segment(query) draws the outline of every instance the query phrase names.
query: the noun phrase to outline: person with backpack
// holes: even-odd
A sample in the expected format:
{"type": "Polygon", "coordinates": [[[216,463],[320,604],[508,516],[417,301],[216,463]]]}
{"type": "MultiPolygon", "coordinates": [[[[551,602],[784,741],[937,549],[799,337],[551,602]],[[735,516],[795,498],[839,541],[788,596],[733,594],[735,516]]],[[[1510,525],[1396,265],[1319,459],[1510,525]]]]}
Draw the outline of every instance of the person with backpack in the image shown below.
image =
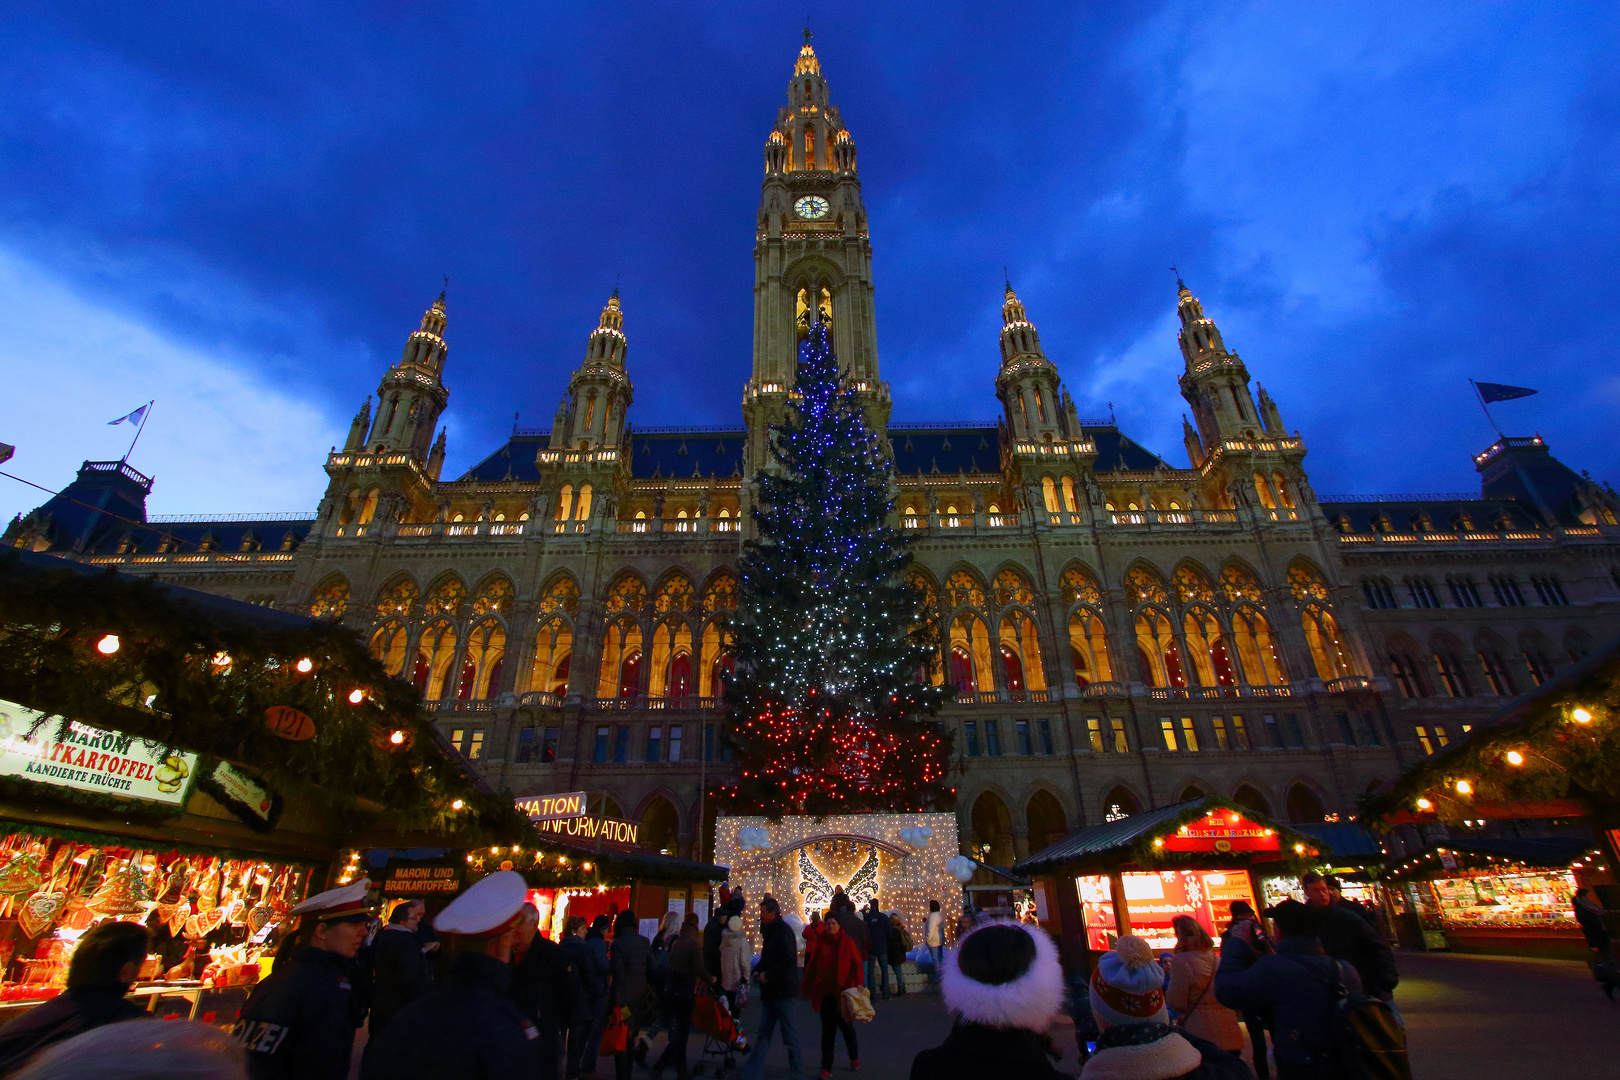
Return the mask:
{"type": "MultiPolygon", "coordinates": [[[[1250,903],[1241,899],[1230,902],[1231,923],[1221,936],[1221,953],[1225,954],[1229,939],[1240,924],[1250,925],[1251,949],[1256,955],[1266,955],[1274,950],[1274,944],[1260,924],[1250,903]]],[[[1266,1032],[1267,1020],[1263,1014],[1244,1012],[1242,1018],[1250,1040],[1253,1068],[1259,1080],[1269,1080],[1268,1047],[1266,1032]]]]}
{"type": "MultiPolygon", "coordinates": [[[[1255,949],[1255,924],[1245,922],[1233,925],[1215,978],[1216,1000],[1230,1009],[1270,1016],[1278,1080],[1343,1080],[1347,1077],[1377,1076],[1362,1067],[1364,1048],[1352,1031],[1365,1019],[1389,1022],[1389,1005],[1366,996],[1354,966],[1326,955],[1316,935],[1326,916],[1323,910],[1288,899],[1264,911],[1280,935],[1272,955],[1259,955],[1255,949]],[[1382,1014],[1377,1018],[1360,1015],[1374,1010],[1382,1014]]],[[[1402,1067],[1405,1063],[1403,1041],[1398,1055],[1402,1067]]]]}
{"type": "Polygon", "coordinates": [[[901,914],[897,911],[890,913],[891,931],[889,942],[889,962],[894,971],[897,987],[896,996],[903,996],[907,993],[904,980],[903,967],[915,946],[913,938],[903,923],[901,914]]]}
{"type": "Polygon", "coordinates": [[[1364,913],[1345,902],[1335,903],[1332,890],[1325,879],[1315,872],[1307,872],[1301,880],[1307,904],[1322,912],[1317,933],[1323,950],[1330,956],[1348,963],[1356,969],[1365,993],[1387,1002],[1392,1001],[1399,977],[1392,950],[1364,913]]]}

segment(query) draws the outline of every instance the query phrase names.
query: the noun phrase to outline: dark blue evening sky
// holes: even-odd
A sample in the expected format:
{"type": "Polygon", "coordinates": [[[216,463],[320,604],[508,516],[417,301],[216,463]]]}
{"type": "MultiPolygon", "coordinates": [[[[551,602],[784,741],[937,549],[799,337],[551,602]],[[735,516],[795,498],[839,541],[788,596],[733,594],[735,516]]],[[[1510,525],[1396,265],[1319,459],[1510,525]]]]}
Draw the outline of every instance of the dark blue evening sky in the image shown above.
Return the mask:
{"type": "MultiPolygon", "coordinates": [[[[128,435],[104,422],[154,397],[159,401],[131,463],[157,477],[152,509],[167,512],[308,509],[324,487],[320,463],[449,274],[450,476],[487,454],[513,423],[546,427],[616,275],[620,275],[639,425],[736,423],[750,363],[753,226],[764,139],[783,100],[805,4],[432,4],[8,4],[0,13],[0,286],[7,298],[9,395],[0,408],[0,440],[20,447],[10,470],[54,488],[86,457],[118,457],[128,435]]],[[[1173,461],[1182,461],[1172,262],[1311,448],[1307,465],[1321,494],[1476,488],[1469,457],[1493,438],[1465,379],[1527,384],[1542,393],[1495,410],[1509,433],[1541,432],[1569,464],[1620,481],[1615,315],[1620,250],[1620,11],[1604,4],[893,4],[812,8],[822,70],[857,142],[875,255],[880,355],[899,419],[992,419],[1002,265],[1006,265],[1083,415],[1116,414],[1126,431],[1173,461]]],[[[41,495],[3,479],[7,514],[36,505],[41,495]]]]}

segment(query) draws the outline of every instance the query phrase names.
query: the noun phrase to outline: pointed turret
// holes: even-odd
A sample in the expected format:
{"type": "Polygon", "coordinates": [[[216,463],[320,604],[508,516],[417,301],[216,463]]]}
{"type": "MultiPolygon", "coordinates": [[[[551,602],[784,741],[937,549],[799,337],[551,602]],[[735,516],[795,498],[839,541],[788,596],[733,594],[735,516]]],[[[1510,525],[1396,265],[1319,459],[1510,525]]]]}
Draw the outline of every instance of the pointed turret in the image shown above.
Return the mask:
{"type": "Polygon", "coordinates": [[[1193,468],[1201,467],[1206,456],[1197,432],[1183,413],[1183,433],[1184,443],[1190,461],[1193,468]]]}
{"type": "Polygon", "coordinates": [[[435,482],[439,480],[446,451],[447,429],[441,428],[437,439],[433,445],[427,461],[426,470],[429,479],[435,482]]]}
{"type": "Polygon", "coordinates": [[[1280,412],[1261,384],[1256,383],[1259,402],[1259,411],[1265,433],[1274,437],[1281,437],[1285,435],[1286,431],[1280,418],[1280,412]]]}
{"type": "Polygon", "coordinates": [[[1002,310],[1004,324],[1000,336],[1002,360],[996,383],[997,393],[1005,407],[1007,422],[1015,439],[1047,442],[1079,435],[1069,431],[1067,411],[1063,405],[1066,395],[1055,367],[1042,353],[1037,331],[1009,281],[1005,286],[1002,310]]]}
{"type": "Polygon", "coordinates": [[[425,461],[438,419],[447,404],[448,392],[441,381],[448,347],[443,335],[446,327],[445,294],[441,293],[422,317],[420,328],[409,336],[400,361],[385,375],[379,388],[377,413],[365,446],[375,453],[406,451],[419,462],[425,461]]]}
{"type": "Polygon", "coordinates": [[[623,332],[623,314],[617,286],[600,314],[598,327],[589,334],[584,360],[570,380],[568,395],[559,406],[554,422],[551,446],[583,450],[621,445],[625,416],[632,399],[632,386],[625,371],[627,340],[623,332]]]}
{"type": "Polygon", "coordinates": [[[1177,310],[1181,325],[1178,340],[1185,362],[1185,373],[1178,379],[1183,395],[1192,407],[1194,419],[1204,447],[1214,447],[1225,439],[1253,437],[1262,427],[1249,387],[1249,376],[1240,358],[1227,350],[1215,322],[1206,316],[1200,301],[1179,277],[1177,310]]]}

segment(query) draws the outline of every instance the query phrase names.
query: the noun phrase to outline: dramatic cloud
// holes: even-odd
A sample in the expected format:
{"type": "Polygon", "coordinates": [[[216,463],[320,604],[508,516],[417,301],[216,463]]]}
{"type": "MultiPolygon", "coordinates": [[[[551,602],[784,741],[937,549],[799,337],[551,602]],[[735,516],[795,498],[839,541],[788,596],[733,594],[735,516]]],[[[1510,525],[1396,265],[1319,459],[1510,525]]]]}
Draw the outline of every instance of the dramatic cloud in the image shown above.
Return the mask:
{"type": "MultiPolygon", "coordinates": [[[[157,20],[141,7],[11,5],[0,19],[0,241],[11,277],[52,302],[14,317],[63,371],[13,352],[20,393],[0,415],[41,465],[29,477],[59,485],[79,458],[112,453],[84,429],[39,418],[75,415],[89,386],[122,369],[109,418],[152,396],[198,402],[197,423],[149,432],[159,507],[203,510],[311,503],[324,453],[450,275],[450,473],[483,456],[513,424],[546,426],[608,291],[622,281],[637,424],[736,423],[752,344],[752,247],[763,138],[783,97],[802,10],[746,4],[455,8],[425,4],[253,7],[175,2],[157,20]],[[140,340],[157,361],[121,368],[93,352],[80,327],[140,340]],[[226,404],[236,392],[257,395],[257,411],[226,404]]],[[[1613,72],[1618,15],[1607,5],[999,5],[945,3],[840,11],[815,26],[826,76],[857,141],[875,251],[880,349],[899,419],[991,418],[1002,268],[1006,266],[1085,415],[1116,413],[1128,431],[1174,461],[1181,458],[1173,263],[1312,449],[1308,464],[1319,492],[1464,489],[1475,484],[1467,456],[1492,437],[1465,383],[1471,377],[1536,386],[1542,395],[1499,408],[1504,428],[1543,433],[1570,464],[1620,478],[1620,449],[1605,435],[1620,392],[1605,333],[1620,259],[1620,79],[1613,72]]]]}

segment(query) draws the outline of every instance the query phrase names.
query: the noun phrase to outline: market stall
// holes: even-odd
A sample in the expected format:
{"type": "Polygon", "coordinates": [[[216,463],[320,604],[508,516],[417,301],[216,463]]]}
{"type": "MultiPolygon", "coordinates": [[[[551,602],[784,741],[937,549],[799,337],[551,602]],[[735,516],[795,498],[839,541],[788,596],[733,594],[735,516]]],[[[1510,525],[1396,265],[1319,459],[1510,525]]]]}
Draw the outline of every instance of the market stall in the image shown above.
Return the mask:
{"type": "Polygon", "coordinates": [[[1576,838],[1460,838],[1431,846],[1393,862],[1385,874],[1404,942],[1411,947],[1478,953],[1587,959],[1587,949],[1569,901],[1574,890],[1591,873],[1600,853],[1589,843],[1576,838]]]}
{"type": "MultiPolygon", "coordinates": [[[[1604,908],[1620,910],[1620,888],[1615,877],[1620,838],[1620,639],[1615,639],[1510,704],[1458,742],[1414,765],[1388,790],[1369,802],[1364,817],[1404,842],[1405,851],[1389,860],[1390,875],[1401,881],[1398,922],[1402,942],[1408,946],[1521,955],[1586,956],[1573,920],[1572,889],[1592,886],[1604,908]]],[[[1610,931],[1620,933],[1620,916],[1609,915],[1610,931]]]]}
{"type": "Polygon", "coordinates": [[[1226,927],[1230,903],[1241,899],[1260,909],[1263,878],[1295,873],[1322,860],[1330,851],[1325,844],[1228,801],[1211,796],[1139,813],[1081,830],[1016,864],[1012,871],[1031,876],[1047,910],[1038,913],[1040,924],[1062,943],[1066,967],[1089,971],[1091,955],[1108,950],[1120,935],[1131,933],[1145,938],[1155,950],[1174,949],[1173,918],[1190,915],[1215,938],[1226,927]]]}
{"type": "MultiPolygon", "coordinates": [[[[1357,822],[1325,821],[1310,823],[1298,823],[1293,826],[1300,833],[1320,843],[1332,855],[1310,868],[1324,875],[1332,874],[1339,880],[1343,897],[1373,913],[1386,931],[1395,924],[1391,893],[1380,877],[1388,853],[1383,843],[1371,830],[1357,822]]],[[[1265,874],[1260,878],[1261,905],[1270,906],[1289,898],[1303,902],[1305,897],[1299,874],[1265,874]]]]}
{"type": "Polygon", "coordinates": [[[291,906],[353,871],[337,841],[347,834],[486,842],[527,837],[527,822],[467,776],[438,740],[409,687],[387,678],[355,635],[341,627],[23,552],[0,552],[0,1021],[61,991],[77,939],[101,920],[137,921],[152,930],[152,945],[135,995],[159,1015],[229,1024],[290,924],[291,906]]]}

